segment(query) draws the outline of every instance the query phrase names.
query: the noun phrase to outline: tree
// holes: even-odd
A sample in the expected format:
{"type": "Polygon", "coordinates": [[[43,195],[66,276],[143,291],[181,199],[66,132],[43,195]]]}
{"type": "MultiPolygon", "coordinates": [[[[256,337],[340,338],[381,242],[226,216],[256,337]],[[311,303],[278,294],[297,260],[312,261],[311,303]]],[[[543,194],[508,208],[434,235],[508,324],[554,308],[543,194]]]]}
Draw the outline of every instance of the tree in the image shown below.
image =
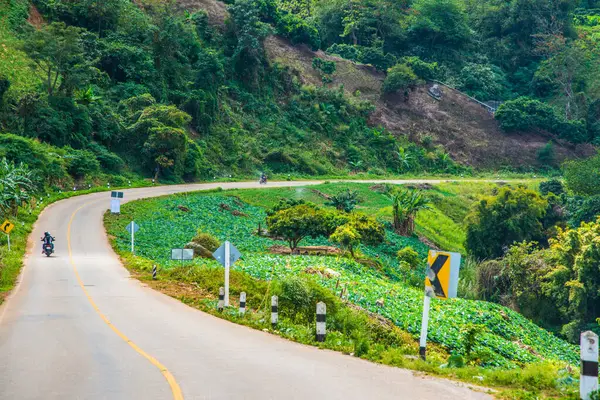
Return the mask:
{"type": "Polygon", "coordinates": [[[383,84],[383,91],[386,93],[392,93],[401,90],[407,91],[409,89],[424,82],[418,78],[412,68],[405,64],[398,64],[389,69],[383,84]]]}
{"type": "Polygon", "coordinates": [[[24,42],[22,47],[34,63],[37,69],[49,95],[54,95],[58,89],[69,95],[76,89],[86,85],[98,71],[93,65],[93,61],[88,59],[83,45],[82,38],[83,29],[71,26],[67,26],[61,22],[56,22],[45,26],[38,30],[33,31],[24,42]]]}
{"type": "Polygon", "coordinates": [[[349,213],[354,209],[358,202],[358,192],[347,189],[331,197],[330,200],[326,205],[334,206],[337,210],[342,211],[349,213]]]}
{"type": "Polygon", "coordinates": [[[392,196],[393,220],[393,226],[395,231],[399,234],[405,236],[409,236],[413,234],[415,228],[414,221],[418,212],[429,208],[429,200],[422,191],[412,191],[404,189],[398,189],[392,196]]]}
{"type": "Polygon", "coordinates": [[[302,204],[279,211],[272,215],[267,217],[267,224],[270,235],[274,237],[280,237],[288,242],[290,249],[294,252],[300,241],[307,237],[311,237],[315,238],[327,233],[324,224],[324,213],[314,205],[302,204]]]}
{"type": "Polygon", "coordinates": [[[562,329],[562,334],[572,341],[576,341],[586,324],[592,324],[600,313],[600,221],[590,223],[583,223],[579,228],[560,231],[556,239],[549,240],[551,245],[546,260],[552,267],[551,271],[545,276],[543,290],[546,296],[553,300],[554,307],[559,311],[565,324],[562,329]]]}
{"type": "Polygon", "coordinates": [[[0,215],[7,216],[11,215],[16,216],[19,206],[28,201],[38,189],[38,186],[34,172],[23,164],[19,164],[9,163],[7,158],[0,159],[0,215]]]}
{"type": "Polygon", "coordinates": [[[161,172],[179,179],[183,175],[188,146],[188,139],[185,130],[191,119],[189,115],[173,106],[161,105],[152,105],[143,109],[143,110],[135,122],[127,128],[132,134],[133,145],[141,146],[146,165],[154,170],[156,180],[161,172]]]}
{"type": "Polygon", "coordinates": [[[545,196],[552,193],[558,196],[565,192],[563,183],[557,179],[549,179],[551,180],[541,182],[539,186],[539,190],[541,194],[545,196]]]}
{"type": "MultiPolygon", "coordinates": [[[[361,237],[361,242],[367,245],[375,246],[383,242],[385,238],[385,230],[383,225],[374,218],[361,213],[351,214],[350,218],[346,224],[352,227],[361,237]]],[[[344,223],[344,218],[338,219],[338,223],[344,223]]]]}
{"type": "Polygon", "coordinates": [[[335,232],[329,237],[332,242],[340,244],[341,247],[348,250],[353,257],[355,256],[354,252],[354,248],[360,244],[362,237],[352,225],[347,224],[337,228],[335,232]]]}
{"type": "Polygon", "coordinates": [[[409,35],[414,43],[422,43],[424,47],[430,50],[444,47],[457,50],[466,46],[471,40],[473,32],[469,26],[462,2],[457,0],[416,0],[412,6],[414,15],[409,27],[409,35]]]}
{"type": "Polygon", "coordinates": [[[576,194],[588,196],[600,195],[600,155],[595,156],[590,158],[577,161],[569,161],[563,165],[563,173],[567,187],[576,194]]]}
{"type": "Polygon", "coordinates": [[[506,248],[516,242],[531,241],[540,241],[544,240],[542,220],[546,214],[548,202],[537,193],[531,190],[522,187],[514,188],[505,187],[500,189],[497,195],[486,197],[476,204],[466,219],[467,225],[467,236],[465,246],[469,254],[479,259],[490,259],[502,256],[506,248]]]}

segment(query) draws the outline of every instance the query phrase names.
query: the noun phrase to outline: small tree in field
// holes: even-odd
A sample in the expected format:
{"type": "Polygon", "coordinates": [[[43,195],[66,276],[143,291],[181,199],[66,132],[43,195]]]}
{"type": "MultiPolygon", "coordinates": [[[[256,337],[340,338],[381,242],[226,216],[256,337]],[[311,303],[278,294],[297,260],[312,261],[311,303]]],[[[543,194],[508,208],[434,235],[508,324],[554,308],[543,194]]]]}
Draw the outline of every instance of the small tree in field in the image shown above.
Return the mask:
{"type": "Polygon", "coordinates": [[[267,217],[267,224],[269,232],[272,236],[280,237],[287,241],[292,252],[297,248],[300,241],[307,237],[317,237],[325,234],[324,220],[325,218],[324,212],[314,206],[306,204],[302,204],[276,212],[272,215],[267,217]]]}
{"type": "Polygon", "coordinates": [[[354,250],[360,243],[362,237],[352,225],[347,224],[337,228],[335,232],[330,236],[330,240],[335,243],[337,243],[343,248],[348,250],[354,258],[354,250]]]}
{"type": "Polygon", "coordinates": [[[413,234],[415,228],[414,221],[418,212],[429,208],[429,199],[420,191],[412,191],[403,189],[396,192],[392,195],[393,221],[394,230],[399,234],[405,236],[409,236],[413,234]]]}

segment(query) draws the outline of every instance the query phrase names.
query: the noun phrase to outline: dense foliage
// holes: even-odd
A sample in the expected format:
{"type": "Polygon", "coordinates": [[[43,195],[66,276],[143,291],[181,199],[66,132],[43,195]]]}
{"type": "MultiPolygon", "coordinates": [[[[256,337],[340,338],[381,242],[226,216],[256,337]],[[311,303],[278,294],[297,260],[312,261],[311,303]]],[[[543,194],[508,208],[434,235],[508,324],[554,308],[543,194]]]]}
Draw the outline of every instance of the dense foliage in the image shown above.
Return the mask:
{"type": "Polygon", "coordinates": [[[543,219],[547,212],[548,201],[535,192],[521,187],[514,189],[506,187],[499,190],[498,195],[482,198],[467,218],[468,223],[467,230],[466,248],[470,254],[480,259],[490,259],[502,256],[507,248],[515,242],[528,241],[539,241],[544,239],[543,228],[543,219]]]}

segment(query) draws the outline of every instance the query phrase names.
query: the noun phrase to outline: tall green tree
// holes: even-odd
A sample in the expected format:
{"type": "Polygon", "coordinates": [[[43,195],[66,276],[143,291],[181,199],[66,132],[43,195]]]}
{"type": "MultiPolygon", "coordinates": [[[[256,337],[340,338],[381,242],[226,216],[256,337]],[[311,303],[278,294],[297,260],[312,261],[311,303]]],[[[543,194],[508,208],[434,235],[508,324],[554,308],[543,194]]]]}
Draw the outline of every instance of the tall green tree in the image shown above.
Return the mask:
{"type": "Polygon", "coordinates": [[[531,241],[544,241],[542,220],[546,214],[548,202],[536,192],[522,187],[514,188],[505,187],[500,189],[497,195],[484,198],[476,204],[466,219],[467,225],[467,231],[465,247],[470,254],[479,259],[492,259],[502,256],[508,247],[516,242],[531,241]]]}
{"type": "Polygon", "coordinates": [[[35,69],[44,83],[48,95],[55,95],[59,91],[69,96],[77,89],[81,89],[89,83],[99,72],[94,66],[94,61],[88,58],[83,44],[82,37],[83,29],[72,26],[68,26],[61,22],[54,22],[32,32],[23,43],[22,48],[29,56],[34,63],[35,69]]]}

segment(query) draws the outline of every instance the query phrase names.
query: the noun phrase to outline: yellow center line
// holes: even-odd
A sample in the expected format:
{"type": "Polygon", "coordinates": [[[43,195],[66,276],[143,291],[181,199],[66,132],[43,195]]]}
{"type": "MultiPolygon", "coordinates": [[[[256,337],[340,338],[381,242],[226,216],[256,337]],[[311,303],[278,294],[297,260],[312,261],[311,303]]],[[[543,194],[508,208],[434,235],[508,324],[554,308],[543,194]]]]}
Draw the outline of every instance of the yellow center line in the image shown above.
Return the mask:
{"type": "Polygon", "coordinates": [[[174,400],[183,400],[183,395],[179,386],[174,377],[168,369],[156,359],[139,347],[124,334],[113,325],[110,321],[100,310],[86,289],[80,276],[72,255],[71,240],[71,229],[74,218],[80,210],[91,203],[86,203],[74,211],[69,221],[67,231],[67,244],[70,262],[72,266],[78,282],[89,302],[101,318],[115,333],[138,353],[148,360],[152,364],[158,368],[167,381],[171,389],[174,400]]]}

